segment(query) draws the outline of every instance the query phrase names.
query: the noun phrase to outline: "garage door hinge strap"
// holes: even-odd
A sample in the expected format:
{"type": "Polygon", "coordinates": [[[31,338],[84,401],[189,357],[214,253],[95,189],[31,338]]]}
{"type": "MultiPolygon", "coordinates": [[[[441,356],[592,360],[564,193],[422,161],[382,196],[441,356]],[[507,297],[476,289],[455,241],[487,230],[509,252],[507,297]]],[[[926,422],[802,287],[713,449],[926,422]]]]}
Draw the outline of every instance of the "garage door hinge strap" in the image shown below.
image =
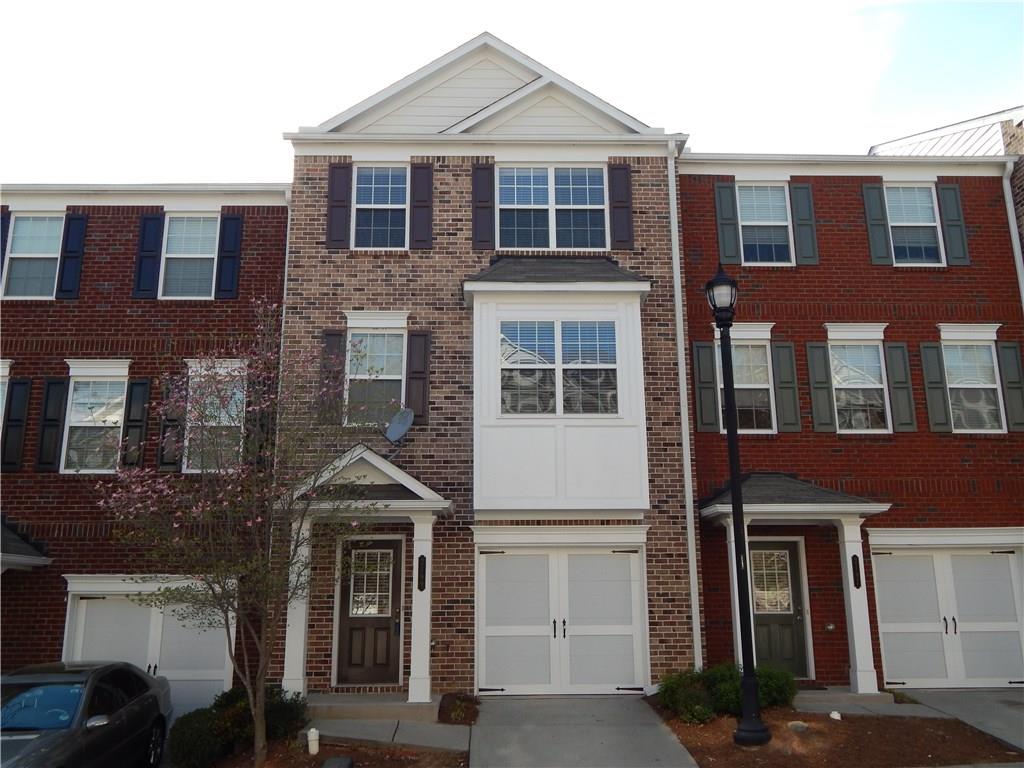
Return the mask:
{"type": "Polygon", "coordinates": [[[885,683],[887,686],[892,685],[905,685],[908,684],[904,681],[892,681],[886,680],[885,683]]]}
{"type": "Polygon", "coordinates": [[[873,556],[874,555],[890,555],[894,554],[892,552],[878,551],[872,551],[873,556]]]}
{"type": "Polygon", "coordinates": [[[640,551],[637,549],[621,549],[617,550],[612,550],[612,554],[623,553],[629,553],[634,554],[640,551]]]}
{"type": "Polygon", "coordinates": [[[479,693],[492,692],[503,692],[507,689],[503,688],[478,688],[479,693]]]}
{"type": "Polygon", "coordinates": [[[1024,680],[1010,680],[1007,684],[1014,685],[1024,685],[1024,680]]]}
{"type": "Polygon", "coordinates": [[[999,550],[995,551],[990,551],[990,554],[997,554],[1002,555],[1004,554],[1009,555],[1013,555],[1015,551],[1011,550],[999,550]]]}
{"type": "Polygon", "coordinates": [[[78,599],[81,600],[104,600],[107,598],[104,596],[79,596],[78,599]]]}
{"type": "Polygon", "coordinates": [[[480,555],[493,554],[505,554],[505,550],[480,550],[480,555]]]}
{"type": "Polygon", "coordinates": [[[617,686],[615,690],[620,691],[642,691],[645,689],[642,687],[621,687],[617,686]]]}

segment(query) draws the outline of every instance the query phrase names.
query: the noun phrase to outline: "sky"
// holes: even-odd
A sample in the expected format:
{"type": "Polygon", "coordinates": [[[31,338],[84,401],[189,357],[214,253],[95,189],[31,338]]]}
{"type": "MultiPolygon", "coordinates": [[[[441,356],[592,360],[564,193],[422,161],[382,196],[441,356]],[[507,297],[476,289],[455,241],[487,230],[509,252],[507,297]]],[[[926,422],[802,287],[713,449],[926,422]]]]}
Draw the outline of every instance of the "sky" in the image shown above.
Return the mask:
{"type": "Polygon", "coordinates": [[[513,5],[479,0],[287,2],[216,0],[48,2],[7,3],[0,60],[5,96],[0,118],[0,183],[289,182],[292,152],[281,133],[318,124],[486,30],[579,85],[652,126],[689,134],[691,151],[865,154],[870,145],[1024,103],[1024,2],[886,2],[866,0],[665,2],[638,0],[626,3],[518,0],[513,5]]]}

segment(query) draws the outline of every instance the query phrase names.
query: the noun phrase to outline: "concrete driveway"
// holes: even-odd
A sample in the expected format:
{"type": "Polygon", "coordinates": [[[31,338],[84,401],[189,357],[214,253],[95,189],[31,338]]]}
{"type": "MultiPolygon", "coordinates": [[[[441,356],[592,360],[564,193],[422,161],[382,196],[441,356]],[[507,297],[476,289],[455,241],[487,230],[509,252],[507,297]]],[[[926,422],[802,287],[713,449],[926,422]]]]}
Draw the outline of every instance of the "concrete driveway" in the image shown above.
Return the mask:
{"type": "Polygon", "coordinates": [[[907,689],[906,693],[922,704],[950,715],[968,724],[1020,749],[1024,749],[1024,688],[1006,688],[1002,689],[945,689],[941,690],[923,689],[907,689]]]}
{"type": "Polygon", "coordinates": [[[696,767],[695,761],[646,702],[635,696],[566,697],[488,697],[481,706],[478,720],[471,733],[470,768],[651,768],[658,766],[696,767]]]}

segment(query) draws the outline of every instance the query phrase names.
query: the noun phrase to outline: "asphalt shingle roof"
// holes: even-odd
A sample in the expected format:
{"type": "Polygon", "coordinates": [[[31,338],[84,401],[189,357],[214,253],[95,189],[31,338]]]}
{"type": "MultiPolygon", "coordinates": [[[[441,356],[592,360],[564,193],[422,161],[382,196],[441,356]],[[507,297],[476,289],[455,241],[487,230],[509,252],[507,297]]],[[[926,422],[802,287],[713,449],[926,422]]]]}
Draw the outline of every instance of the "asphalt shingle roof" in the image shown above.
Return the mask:
{"type": "MultiPolygon", "coordinates": [[[[756,472],[744,476],[742,483],[743,504],[857,504],[872,503],[872,500],[850,495],[827,489],[782,473],[756,472]]],[[[703,503],[702,507],[723,504],[731,504],[731,491],[727,489],[703,503]]]]}
{"type": "Polygon", "coordinates": [[[2,523],[0,526],[0,554],[5,555],[12,555],[32,557],[44,557],[44,555],[27,541],[20,536],[13,528],[9,527],[7,523],[2,523]]]}

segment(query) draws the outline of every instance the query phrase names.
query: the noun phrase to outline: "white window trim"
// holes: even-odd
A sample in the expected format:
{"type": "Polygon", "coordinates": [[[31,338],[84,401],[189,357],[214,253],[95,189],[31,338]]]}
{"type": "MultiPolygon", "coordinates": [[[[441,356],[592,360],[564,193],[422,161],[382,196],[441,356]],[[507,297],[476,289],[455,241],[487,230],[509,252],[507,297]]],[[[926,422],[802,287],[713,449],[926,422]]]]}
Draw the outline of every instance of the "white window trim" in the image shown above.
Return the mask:
{"type": "Polygon", "coordinates": [[[950,411],[950,416],[953,433],[962,434],[995,435],[1008,433],[1006,414],[998,356],[994,336],[990,339],[981,336],[988,333],[985,329],[993,326],[978,325],[973,335],[969,332],[962,336],[954,336],[942,331],[941,344],[943,367],[943,375],[946,385],[946,396],[950,411]],[[982,346],[987,347],[991,350],[995,378],[993,386],[963,385],[952,387],[949,382],[946,368],[945,351],[946,345],[955,346],[982,346]],[[992,389],[996,391],[998,411],[1001,427],[997,429],[960,429],[956,428],[952,410],[951,389],[992,389]]]}
{"type": "Polygon", "coordinates": [[[348,329],[406,329],[409,311],[344,311],[348,329]]]}
{"type": "Polygon", "coordinates": [[[495,208],[494,220],[496,247],[498,252],[583,252],[606,253],[611,250],[610,213],[607,164],[580,162],[566,162],[562,163],[502,163],[495,166],[494,198],[495,208]],[[557,247],[556,209],[604,210],[605,240],[607,244],[603,248],[557,247]],[[503,208],[525,210],[548,210],[549,248],[526,248],[511,246],[503,246],[500,241],[500,213],[503,208]],[[603,177],[604,205],[555,205],[555,168],[563,169],[582,168],[601,168],[603,177]],[[548,174],[548,205],[500,205],[500,172],[502,168],[506,169],[515,168],[546,169],[548,174]]]}
{"type": "Polygon", "coordinates": [[[3,393],[0,397],[0,424],[2,424],[6,413],[7,387],[9,383],[10,371],[12,360],[8,359],[0,359],[0,385],[2,385],[3,393]]]}
{"type": "Polygon", "coordinates": [[[497,368],[497,392],[499,399],[497,410],[497,419],[528,420],[551,419],[592,419],[611,420],[623,418],[622,407],[623,377],[620,373],[620,346],[619,341],[621,330],[620,324],[616,318],[577,318],[569,316],[552,316],[541,318],[510,318],[498,320],[496,331],[499,337],[499,356],[497,368]],[[556,411],[552,413],[520,414],[501,412],[501,371],[507,368],[512,369],[545,370],[550,369],[555,372],[556,411]],[[555,327],[555,362],[551,364],[528,364],[512,366],[506,366],[500,357],[501,322],[552,322],[555,327]],[[562,373],[567,370],[608,370],[614,368],[616,375],[617,413],[564,413],[564,391],[562,373]],[[562,348],[561,327],[564,322],[612,322],[614,327],[616,361],[613,365],[608,363],[592,364],[576,364],[564,365],[562,361],[562,348]]]}
{"type": "Polygon", "coordinates": [[[894,433],[885,357],[884,347],[881,337],[872,337],[869,332],[858,337],[851,333],[844,333],[833,337],[832,329],[829,329],[828,352],[830,383],[832,390],[833,414],[835,421],[837,434],[866,435],[881,435],[894,433]],[[841,429],[839,425],[838,402],[836,395],[836,386],[832,369],[832,350],[834,346],[873,346],[877,347],[879,355],[881,378],[881,386],[885,411],[886,427],[882,429],[841,429]]]}
{"type": "MultiPolygon", "coordinates": [[[[731,343],[736,344],[753,345],[763,342],[767,352],[769,400],[772,424],[771,429],[738,429],[738,434],[760,434],[765,435],[778,433],[778,426],[771,344],[771,332],[775,322],[765,323],[735,323],[730,331],[731,343]]],[[[712,323],[715,342],[715,372],[719,398],[721,398],[723,386],[721,364],[720,329],[712,323]]],[[[726,429],[724,423],[720,423],[720,433],[725,435],[726,429]]],[[[747,389],[759,389],[762,387],[737,387],[747,389]]],[[[720,414],[719,421],[724,422],[720,414]]]]}
{"type": "MultiPolygon", "coordinates": [[[[201,373],[204,367],[225,374],[237,374],[242,376],[242,395],[243,407],[242,422],[239,426],[239,456],[241,461],[245,437],[245,404],[247,400],[247,380],[245,376],[245,362],[240,359],[217,359],[211,364],[209,360],[199,359],[184,359],[189,372],[189,383],[194,375],[201,373]]],[[[188,456],[188,438],[189,434],[188,411],[188,400],[193,396],[189,385],[189,390],[186,394],[186,416],[182,443],[181,464],[183,474],[200,474],[209,470],[189,467],[187,462],[188,456]]],[[[234,425],[218,425],[210,424],[206,426],[236,426],[234,425]]]]}
{"type": "Polygon", "coordinates": [[[408,330],[404,323],[401,327],[396,326],[374,327],[366,326],[348,327],[346,334],[345,360],[344,403],[346,404],[344,416],[344,426],[368,426],[376,423],[351,420],[349,406],[349,385],[351,380],[395,380],[399,376],[395,374],[386,375],[366,373],[362,374],[355,374],[351,373],[352,349],[352,333],[381,333],[389,335],[402,335],[402,371],[400,375],[401,386],[400,397],[400,403],[404,407],[405,403],[408,360],[408,330]]]}
{"type": "Polygon", "coordinates": [[[60,258],[63,247],[63,237],[66,215],[66,211],[26,211],[19,213],[12,212],[10,219],[8,241],[6,245],[7,251],[4,255],[4,266],[0,296],[4,301],[13,301],[54,300],[60,269],[60,258]],[[49,295],[27,296],[10,296],[6,294],[12,258],[55,258],[57,266],[54,272],[53,287],[49,295]],[[18,217],[32,218],[43,217],[61,217],[61,236],[56,254],[13,254],[15,223],[18,217]]]}
{"type": "Polygon", "coordinates": [[[988,341],[995,342],[1000,324],[952,324],[940,323],[936,325],[940,332],[940,340],[945,341],[958,342],[981,341],[988,341]]]}
{"type": "Polygon", "coordinates": [[[884,337],[884,332],[889,323],[826,323],[822,325],[827,331],[829,341],[847,341],[862,342],[866,340],[875,341],[882,341],[884,337]]]}
{"type": "MultiPolygon", "coordinates": [[[[220,224],[221,214],[220,209],[201,211],[169,211],[164,213],[163,232],[162,237],[158,299],[166,301],[213,301],[217,276],[217,261],[219,252],[221,228],[220,224]],[[214,246],[212,256],[214,263],[210,285],[210,291],[208,296],[164,296],[164,282],[166,270],[167,252],[167,242],[169,234],[171,218],[190,218],[188,217],[211,218],[216,218],[217,222],[214,246]]],[[[180,259],[209,259],[212,255],[204,254],[172,254],[169,258],[180,259]]]]}
{"type": "Polygon", "coordinates": [[[411,164],[407,162],[360,162],[353,165],[350,197],[351,203],[350,232],[350,250],[358,252],[376,252],[380,251],[395,252],[404,252],[409,250],[411,197],[411,164]],[[388,209],[393,210],[404,209],[405,214],[404,237],[404,244],[400,247],[390,247],[356,246],[356,220],[358,208],[371,209],[388,209]],[[406,201],[404,205],[398,205],[390,204],[358,205],[356,199],[358,180],[358,172],[360,168],[404,168],[406,172],[406,201]]]}
{"type": "MultiPolygon", "coordinates": [[[[391,548],[353,547],[350,553],[350,565],[348,618],[378,619],[393,616],[395,607],[394,603],[396,595],[393,594],[392,586],[393,582],[395,565],[395,553],[391,548]],[[361,614],[353,612],[355,591],[355,585],[354,578],[356,574],[354,562],[356,552],[381,553],[387,553],[390,558],[387,583],[389,596],[389,610],[387,614],[361,614]]],[[[380,594],[378,591],[373,594],[380,594]]]]}
{"type": "Polygon", "coordinates": [[[791,267],[796,266],[796,259],[791,206],[788,181],[741,181],[737,180],[735,185],[737,220],[739,229],[740,251],[741,264],[745,267],[791,267]],[[743,227],[742,210],[740,200],[740,187],[781,186],[784,190],[787,218],[787,222],[752,222],[748,226],[786,226],[788,235],[790,260],[786,262],[746,262],[743,244],[743,227]]]}
{"type": "Polygon", "coordinates": [[[119,427],[121,435],[118,440],[119,446],[124,433],[125,412],[127,408],[128,385],[128,372],[131,360],[120,359],[116,360],[90,360],[68,359],[69,380],[65,410],[60,463],[60,473],[81,475],[90,474],[116,474],[120,465],[120,447],[115,469],[68,469],[66,465],[69,432],[72,425],[70,416],[72,408],[75,383],[79,381],[121,381],[124,387],[123,397],[124,401],[121,420],[119,427]]]}
{"type": "Polygon", "coordinates": [[[919,182],[893,182],[883,184],[886,213],[887,233],[893,266],[901,268],[934,268],[947,266],[940,214],[937,199],[936,187],[935,183],[919,182]],[[935,263],[919,263],[897,262],[895,255],[895,246],[892,236],[892,228],[901,226],[912,227],[934,226],[936,230],[940,261],[935,263]],[[889,220],[888,209],[888,190],[892,188],[910,188],[908,187],[926,188],[930,189],[935,222],[907,223],[894,224],[889,220]]]}

